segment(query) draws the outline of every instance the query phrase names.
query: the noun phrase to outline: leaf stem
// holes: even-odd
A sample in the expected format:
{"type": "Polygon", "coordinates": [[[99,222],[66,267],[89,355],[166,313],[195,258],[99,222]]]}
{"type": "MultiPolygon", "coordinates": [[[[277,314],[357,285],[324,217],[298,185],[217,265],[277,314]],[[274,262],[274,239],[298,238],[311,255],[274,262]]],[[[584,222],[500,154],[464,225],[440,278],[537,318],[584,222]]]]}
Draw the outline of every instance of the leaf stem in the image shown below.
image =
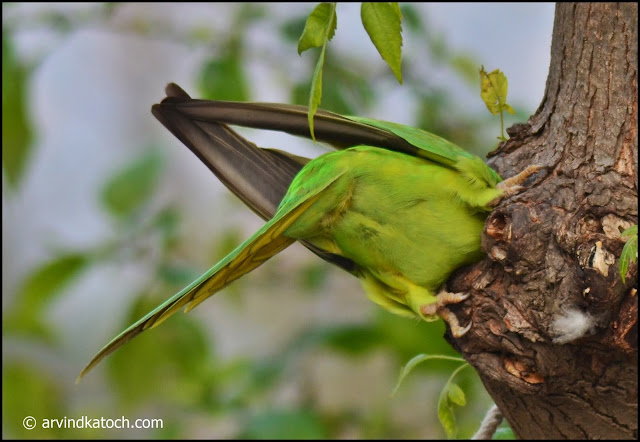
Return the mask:
{"type": "MultiPolygon", "coordinates": [[[[434,359],[447,360],[457,362],[465,362],[464,358],[442,355],[435,355],[419,354],[411,359],[403,368],[400,375],[396,385],[392,392],[390,396],[393,397],[396,393],[400,386],[404,378],[412,371],[414,367],[423,362],[427,360],[434,359]]],[[[458,370],[453,373],[455,374],[458,370]]]]}

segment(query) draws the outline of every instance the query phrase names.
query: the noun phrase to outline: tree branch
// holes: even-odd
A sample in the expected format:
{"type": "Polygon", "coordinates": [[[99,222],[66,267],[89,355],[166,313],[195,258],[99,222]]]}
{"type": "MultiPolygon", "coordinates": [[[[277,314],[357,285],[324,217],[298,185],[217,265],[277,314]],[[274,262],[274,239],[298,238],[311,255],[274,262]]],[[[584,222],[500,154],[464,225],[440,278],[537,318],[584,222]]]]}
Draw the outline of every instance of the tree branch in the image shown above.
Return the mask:
{"type": "Polygon", "coordinates": [[[616,267],[623,245],[619,232],[637,222],[637,4],[585,3],[560,3],[556,9],[550,66],[545,95],[539,108],[527,123],[508,130],[511,137],[489,160],[504,178],[513,175],[534,163],[552,170],[524,192],[500,204],[488,219],[482,245],[490,258],[460,272],[450,283],[454,291],[471,290],[474,295],[458,313],[473,320],[474,328],[463,338],[452,343],[477,370],[483,382],[519,438],[637,438],[637,285],[635,274],[623,284],[616,267]]]}

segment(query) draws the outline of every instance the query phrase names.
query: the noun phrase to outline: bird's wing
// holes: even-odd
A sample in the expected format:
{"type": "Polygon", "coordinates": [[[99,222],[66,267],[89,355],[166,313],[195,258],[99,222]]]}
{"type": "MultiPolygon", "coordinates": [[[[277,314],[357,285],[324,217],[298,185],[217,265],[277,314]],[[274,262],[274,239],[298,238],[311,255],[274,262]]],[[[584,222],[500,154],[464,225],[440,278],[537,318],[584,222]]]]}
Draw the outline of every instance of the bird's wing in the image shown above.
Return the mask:
{"type": "Polygon", "coordinates": [[[152,114],[199,158],[222,182],[248,206],[265,220],[272,217],[294,177],[304,165],[307,159],[300,157],[295,158],[284,156],[280,153],[258,148],[255,144],[248,141],[223,123],[212,120],[196,120],[181,112],[177,107],[166,102],[172,99],[184,101],[184,97],[177,98],[171,97],[152,107],[152,114]]]}
{"type": "Polygon", "coordinates": [[[325,190],[345,172],[336,170],[334,174],[325,174],[321,182],[304,194],[299,193],[293,198],[289,198],[286,204],[278,210],[275,216],[253,235],[199,278],[125,330],[100,350],[78,376],[78,381],[82,377],[105,357],[148,328],[156,326],[185,306],[188,311],[233,281],[254,269],[296,240],[284,236],[283,232],[322,195],[325,190]]]}
{"type": "MultiPolygon", "coordinates": [[[[269,220],[276,212],[279,205],[295,176],[310,159],[298,156],[276,149],[260,148],[243,137],[225,124],[213,120],[195,119],[182,112],[177,104],[192,101],[188,94],[173,82],[166,86],[167,99],[152,107],[152,114],[200,159],[220,180],[230,190],[258,215],[265,220],[269,220]]],[[[300,242],[323,259],[351,273],[357,270],[352,261],[344,257],[327,252],[305,241],[300,242]]]]}

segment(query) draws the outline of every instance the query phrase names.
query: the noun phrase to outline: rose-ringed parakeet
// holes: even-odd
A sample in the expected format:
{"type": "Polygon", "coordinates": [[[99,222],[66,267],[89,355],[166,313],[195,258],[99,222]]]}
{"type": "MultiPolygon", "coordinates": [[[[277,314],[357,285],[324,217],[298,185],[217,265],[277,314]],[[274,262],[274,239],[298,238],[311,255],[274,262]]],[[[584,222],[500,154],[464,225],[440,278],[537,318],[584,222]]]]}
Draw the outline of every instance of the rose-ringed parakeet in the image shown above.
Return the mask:
{"type": "Polygon", "coordinates": [[[314,118],[314,133],[316,140],[327,142],[338,150],[311,160],[273,149],[258,148],[231,129],[228,124],[283,131],[291,134],[310,137],[306,107],[276,104],[193,100],[176,84],[168,84],[166,99],[152,107],[153,114],[212,170],[224,184],[267,221],[263,227],[199,278],[117,336],[100,351],[80,374],[79,379],[106,356],[148,328],[156,326],[183,307],[188,311],[233,281],[254,269],[295,241],[300,241],[315,253],[358,277],[369,298],[387,310],[399,315],[431,321],[440,317],[447,322],[454,337],[464,336],[472,324],[462,327],[446,305],[464,300],[468,295],[438,290],[454,270],[482,259],[481,235],[487,215],[498,200],[519,190],[521,181],[539,169],[532,167],[506,182],[478,157],[439,137],[416,128],[367,118],[341,116],[330,112],[318,111],[314,118]]]}

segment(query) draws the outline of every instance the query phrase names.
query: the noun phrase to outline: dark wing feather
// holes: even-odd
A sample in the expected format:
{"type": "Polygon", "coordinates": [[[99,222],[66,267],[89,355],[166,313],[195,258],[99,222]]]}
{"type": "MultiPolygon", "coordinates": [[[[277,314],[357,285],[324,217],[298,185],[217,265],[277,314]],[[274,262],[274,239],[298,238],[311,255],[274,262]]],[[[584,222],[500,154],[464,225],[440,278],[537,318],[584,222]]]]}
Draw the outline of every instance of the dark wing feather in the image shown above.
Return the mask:
{"type": "MultiPolygon", "coordinates": [[[[250,142],[226,125],[211,119],[204,120],[198,119],[182,111],[183,105],[193,101],[185,91],[172,82],[166,87],[167,98],[152,107],[152,114],[200,159],[220,180],[228,188],[259,216],[266,220],[271,219],[295,176],[309,159],[274,149],[263,149],[250,142]]],[[[325,260],[352,273],[357,271],[355,264],[344,257],[329,253],[303,241],[304,245],[325,260]]]]}

